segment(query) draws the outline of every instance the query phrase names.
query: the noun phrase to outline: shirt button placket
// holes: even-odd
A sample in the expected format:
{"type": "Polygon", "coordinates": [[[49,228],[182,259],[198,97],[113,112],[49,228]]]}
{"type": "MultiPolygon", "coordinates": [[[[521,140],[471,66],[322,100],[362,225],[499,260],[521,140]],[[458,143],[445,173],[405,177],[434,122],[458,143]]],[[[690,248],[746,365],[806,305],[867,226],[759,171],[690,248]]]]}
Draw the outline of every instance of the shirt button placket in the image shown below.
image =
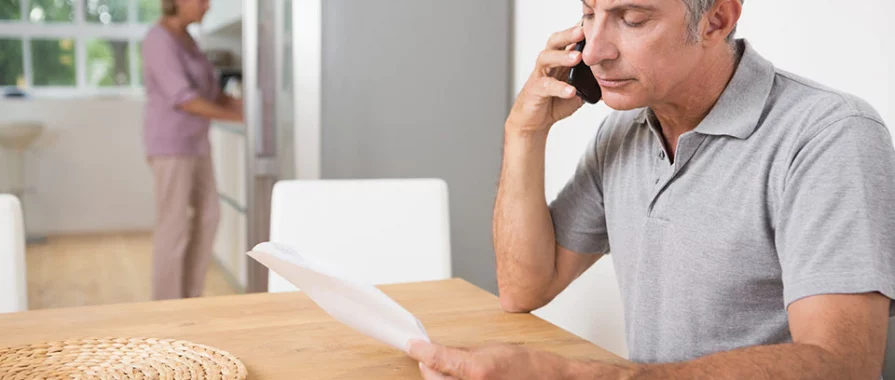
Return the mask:
{"type": "MultiPolygon", "coordinates": [[[[664,163],[665,157],[666,156],[664,150],[659,150],[658,156],[659,160],[659,163],[658,168],[663,168],[658,170],[660,174],[661,173],[664,174],[662,169],[665,167],[661,164],[664,163]]],[[[662,176],[661,174],[655,178],[654,184],[658,185],[661,181],[662,176]]]]}

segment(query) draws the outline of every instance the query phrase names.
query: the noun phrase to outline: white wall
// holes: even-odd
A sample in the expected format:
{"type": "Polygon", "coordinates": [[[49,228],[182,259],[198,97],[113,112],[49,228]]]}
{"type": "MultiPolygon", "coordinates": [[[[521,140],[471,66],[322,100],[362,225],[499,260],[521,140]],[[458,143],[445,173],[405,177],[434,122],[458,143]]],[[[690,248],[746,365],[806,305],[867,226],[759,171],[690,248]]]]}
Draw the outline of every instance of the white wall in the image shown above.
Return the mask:
{"type": "MultiPolygon", "coordinates": [[[[31,120],[43,122],[49,130],[26,157],[26,175],[28,183],[35,190],[25,197],[26,216],[29,231],[54,234],[88,232],[150,230],[153,222],[152,180],[145,160],[141,137],[143,108],[143,101],[138,99],[116,99],[87,98],[83,99],[62,99],[0,100],[0,122],[15,120],[31,120]]],[[[5,166],[0,165],[0,177],[5,185],[5,166]]]]}
{"type": "Polygon", "coordinates": [[[895,0],[867,0],[844,2],[840,0],[790,0],[762,1],[750,0],[745,3],[738,36],[747,38],[759,52],[778,67],[837,89],[857,95],[871,103],[882,116],[891,130],[895,127],[895,72],[891,69],[895,63],[895,23],[891,23],[891,16],[895,11],[895,0]]]}
{"type": "MultiPolygon", "coordinates": [[[[786,0],[764,1],[752,0],[746,2],[738,36],[748,38],[758,51],[781,68],[862,97],[871,103],[881,114],[891,129],[895,131],[895,73],[890,72],[895,60],[895,44],[892,40],[895,28],[888,17],[895,12],[895,2],[888,0],[868,0],[846,3],[834,0],[786,0]]],[[[580,19],[581,5],[578,1],[516,0],[514,54],[514,94],[518,93],[532,69],[537,55],[552,33],[572,26],[580,19]]],[[[546,171],[546,196],[551,200],[572,174],[582,152],[609,110],[602,103],[597,106],[587,106],[552,130],[548,141],[546,171]]],[[[602,326],[600,331],[584,331],[591,339],[617,353],[627,352],[614,329],[619,326],[621,306],[609,260],[603,259],[582,281],[588,283],[589,289],[578,284],[576,292],[595,292],[592,302],[599,302],[601,307],[590,311],[602,326]]],[[[584,327],[580,321],[557,312],[547,311],[548,316],[578,331],[584,327]]],[[[566,299],[557,302],[574,305],[566,299]]]]}

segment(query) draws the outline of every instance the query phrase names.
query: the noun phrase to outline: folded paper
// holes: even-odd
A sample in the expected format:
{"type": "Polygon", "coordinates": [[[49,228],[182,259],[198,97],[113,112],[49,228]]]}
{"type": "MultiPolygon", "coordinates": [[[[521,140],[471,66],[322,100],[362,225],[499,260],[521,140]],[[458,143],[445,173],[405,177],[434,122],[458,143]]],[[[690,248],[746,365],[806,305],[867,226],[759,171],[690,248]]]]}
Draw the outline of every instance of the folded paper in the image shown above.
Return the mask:
{"type": "Polygon", "coordinates": [[[423,326],[416,317],[374,286],[355,281],[320,263],[316,263],[303,256],[290,246],[280,243],[265,242],[256,246],[247,254],[297,287],[306,294],[319,306],[338,321],[364,334],[403,351],[409,340],[430,340],[423,326]]]}

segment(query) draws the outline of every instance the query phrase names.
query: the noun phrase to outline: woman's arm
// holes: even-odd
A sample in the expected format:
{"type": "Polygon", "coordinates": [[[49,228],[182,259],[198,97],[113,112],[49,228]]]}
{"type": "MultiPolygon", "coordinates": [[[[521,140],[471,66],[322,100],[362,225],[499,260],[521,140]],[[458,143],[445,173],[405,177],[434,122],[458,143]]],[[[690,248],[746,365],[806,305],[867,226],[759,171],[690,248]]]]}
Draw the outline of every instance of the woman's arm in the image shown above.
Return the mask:
{"type": "Polygon", "coordinates": [[[236,111],[242,114],[243,112],[243,100],[238,98],[234,98],[222,92],[221,92],[217,99],[217,103],[222,106],[231,110],[236,111]]]}
{"type": "Polygon", "coordinates": [[[238,109],[230,104],[224,105],[209,101],[200,96],[196,96],[180,104],[178,108],[184,111],[197,116],[209,119],[223,120],[237,122],[243,122],[243,114],[240,106],[238,109]]]}
{"type": "Polygon", "coordinates": [[[192,82],[189,78],[183,63],[178,57],[180,47],[175,40],[164,35],[151,33],[144,41],[143,47],[144,67],[148,76],[152,77],[154,85],[153,90],[173,108],[204,118],[243,122],[242,107],[238,107],[220,92],[210,99],[203,97],[194,87],[192,82]],[[227,101],[226,105],[220,104],[222,100],[227,101]]]}

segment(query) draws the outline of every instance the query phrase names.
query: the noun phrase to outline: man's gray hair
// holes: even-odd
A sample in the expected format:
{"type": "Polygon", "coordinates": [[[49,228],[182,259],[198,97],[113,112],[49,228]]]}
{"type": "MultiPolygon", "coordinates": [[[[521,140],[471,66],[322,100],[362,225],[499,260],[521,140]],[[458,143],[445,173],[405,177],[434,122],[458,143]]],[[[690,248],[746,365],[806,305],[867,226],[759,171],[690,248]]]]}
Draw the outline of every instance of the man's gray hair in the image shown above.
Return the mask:
{"type": "MultiPolygon", "coordinates": [[[[689,25],[688,40],[692,42],[697,42],[699,39],[699,23],[702,18],[711,8],[715,4],[717,0],[683,0],[688,9],[688,17],[689,25]]],[[[732,43],[735,37],[736,29],[736,25],[727,38],[728,43],[732,43]]],[[[746,0],[738,0],[743,4],[746,0]]]]}

